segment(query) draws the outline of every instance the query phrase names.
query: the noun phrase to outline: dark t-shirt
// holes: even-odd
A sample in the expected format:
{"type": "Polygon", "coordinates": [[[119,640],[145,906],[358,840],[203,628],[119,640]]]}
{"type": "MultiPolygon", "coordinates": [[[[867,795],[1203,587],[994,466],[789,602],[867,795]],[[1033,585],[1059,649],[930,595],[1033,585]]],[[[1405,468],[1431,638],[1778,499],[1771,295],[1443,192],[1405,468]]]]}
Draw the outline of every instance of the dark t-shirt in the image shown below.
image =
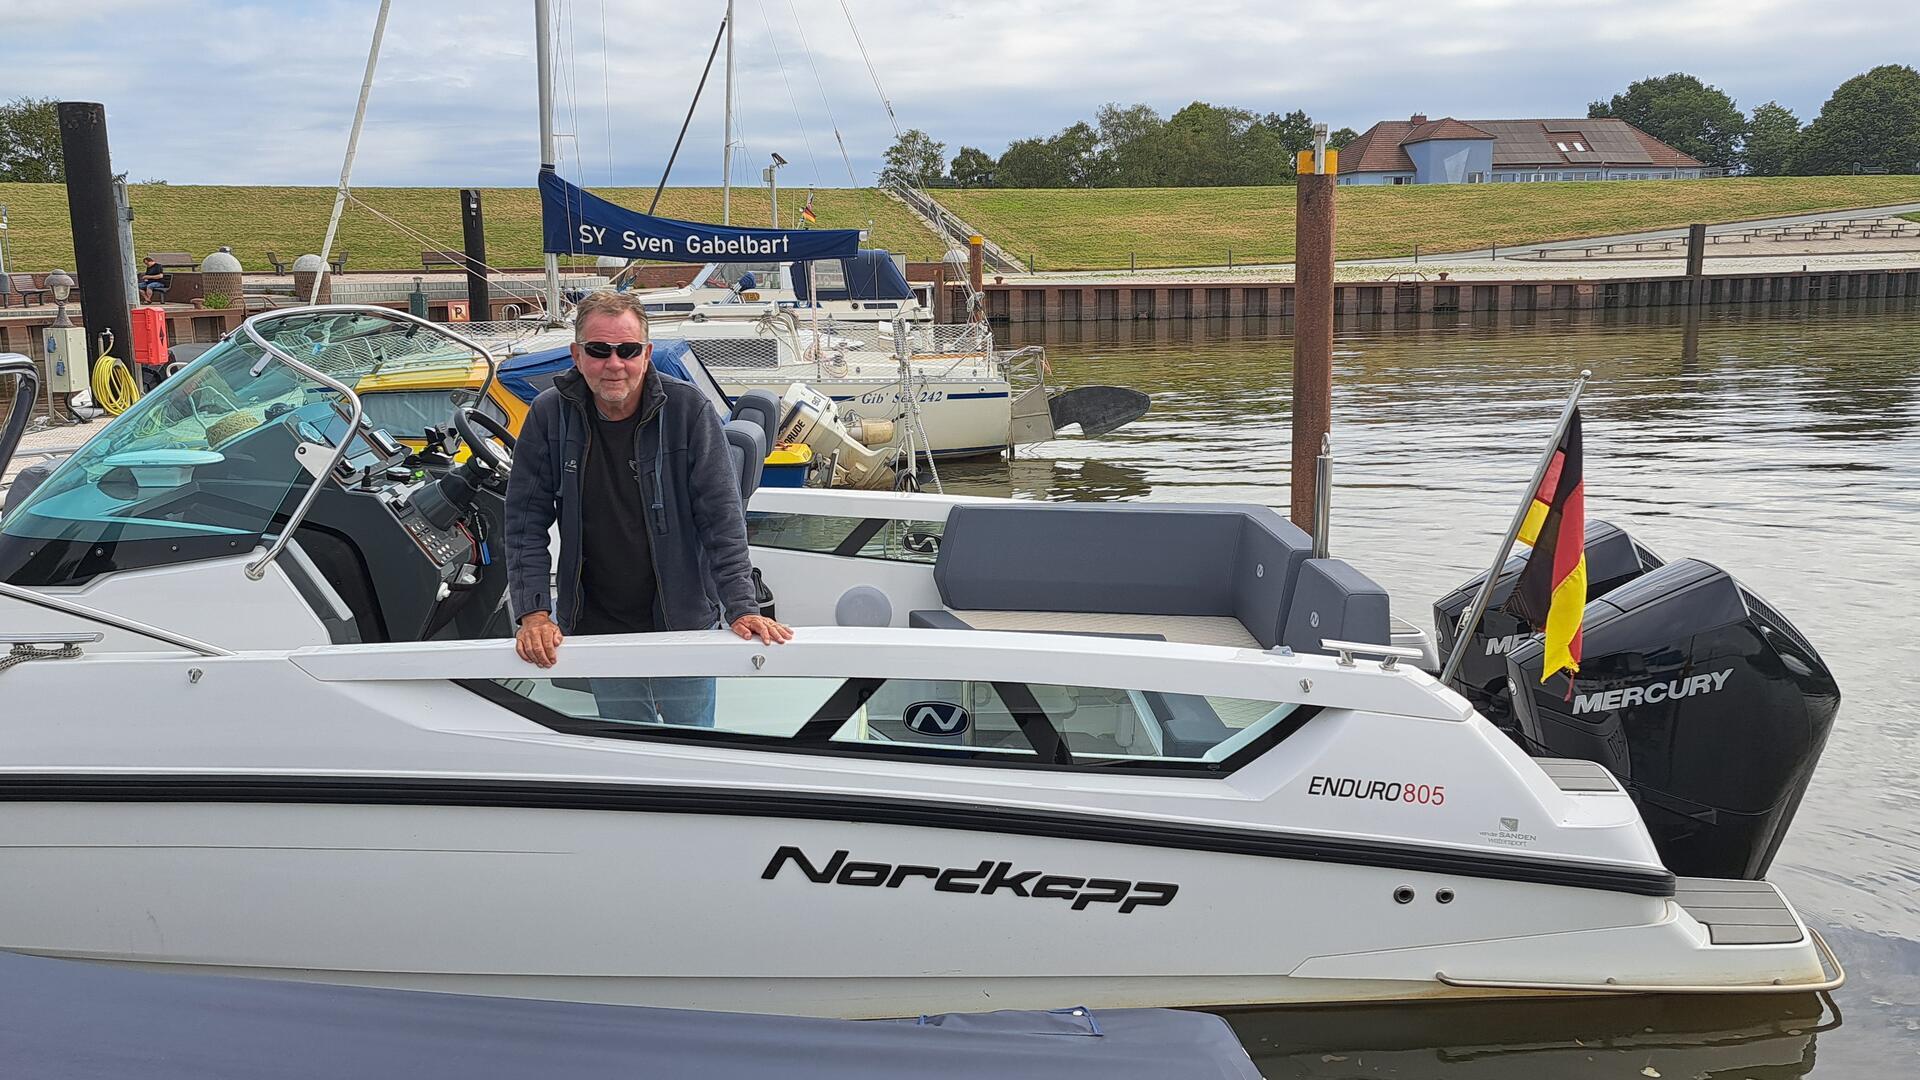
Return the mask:
{"type": "Polygon", "coordinates": [[[602,419],[596,405],[589,404],[590,438],[581,485],[583,560],[579,615],[572,632],[579,635],[650,632],[656,628],[655,605],[657,586],[651,555],[651,536],[643,495],[632,464],[641,410],[621,422],[602,419]]]}

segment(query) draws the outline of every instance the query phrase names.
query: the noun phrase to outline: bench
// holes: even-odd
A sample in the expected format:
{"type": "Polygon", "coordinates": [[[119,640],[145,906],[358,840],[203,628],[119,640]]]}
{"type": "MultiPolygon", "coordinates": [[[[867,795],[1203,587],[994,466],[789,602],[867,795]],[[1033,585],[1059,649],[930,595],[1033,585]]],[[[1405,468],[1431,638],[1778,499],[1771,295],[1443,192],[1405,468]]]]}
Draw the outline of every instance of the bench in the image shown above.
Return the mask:
{"type": "Polygon", "coordinates": [[[10,303],[9,297],[14,294],[21,295],[23,308],[35,302],[29,297],[40,296],[42,304],[51,291],[36,283],[36,277],[30,273],[14,273],[7,275],[7,289],[0,293],[0,307],[10,303]]]}
{"type": "Polygon", "coordinates": [[[943,607],[976,628],[1160,634],[1168,639],[1322,653],[1321,638],[1388,643],[1391,633],[1386,593],[1354,568],[1336,559],[1311,559],[1311,538],[1269,507],[1176,504],[993,506],[963,504],[950,510],[933,574],[943,607]],[[1093,615],[1137,617],[1092,619],[1093,615]]]}
{"type": "Polygon", "coordinates": [[[342,250],[333,256],[330,261],[331,271],[335,274],[343,273],[348,259],[348,252],[342,250]]]}
{"type": "Polygon", "coordinates": [[[438,250],[423,250],[419,255],[424,270],[432,270],[438,267],[452,267],[464,270],[468,264],[466,257],[463,253],[443,249],[438,250]]]}
{"type": "Polygon", "coordinates": [[[273,251],[266,251],[265,256],[276,275],[283,275],[289,273],[289,268],[285,262],[273,251]]]}
{"type": "Polygon", "coordinates": [[[146,293],[154,293],[156,300],[164,301],[167,292],[171,285],[172,274],[164,272],[159,281],[136,280],[137,289],[142,293],[141,300],[147,300],[146,293]]]}
{"type": "Polygon", "coordinates": [[[163,270],[183,269],[191,272],[198,270],[199,260],[188,253],[176,253],[156,252],[149,255],[163,270]]]}

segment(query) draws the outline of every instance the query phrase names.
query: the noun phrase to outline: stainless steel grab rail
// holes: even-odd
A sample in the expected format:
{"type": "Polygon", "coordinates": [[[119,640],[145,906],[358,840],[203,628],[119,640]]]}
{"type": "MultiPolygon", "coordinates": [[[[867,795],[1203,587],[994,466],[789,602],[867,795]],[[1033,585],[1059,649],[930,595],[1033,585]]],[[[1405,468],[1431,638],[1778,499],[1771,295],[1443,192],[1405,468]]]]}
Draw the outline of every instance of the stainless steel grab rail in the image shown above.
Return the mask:
{"type": "Polygon", "coordinates": [[[0,353],[0,379],[14,379],[15,389],[9,411],[0,430],[0,475],[4,472],[20,442],[31,419],[38,397],[40,381],[37,367],[29,357],[15,353],[0,353]]]}
{"type": "Polygon", "coordinates": [[[333,314],[359,314],[374,315],[400,323],[413,323],[476,351],[487,361],[489,371],[481,391],[483,399],[495,378],[498,364],[491,350],[471,339],[430,321],[394,309],[376,305],[321,305],[264,312],[246,319],[239,328],[269,356],[344,395],[352,406],[347,428],[323,467],[313,471],[313,480],[267,551],[244,569],[249,580],[261,581],[267,568],[290,543],[299,524],[304,520],[321,488],[345,456],[353,438],[359,433],[364,417],[364,406],[353,388],[307,364],[273,344],[259,333],[258,325],[296,317],[333,314]]]}
{"type": "MultiPolygon", "coordinates": [[[[96,609],[59,597],[47,595],[0,580],[0,596],[7,596],[31,604],[154,639],[210,657],[233,656],[232,651],[132,619],[96,609]]],[[[51,631],[44,641],[65,640],[76,636],[68,632],[51,631]]]]}
{"type": "Polygon", "coordinates": [[[1435,979],[1449,987],[1600,994],[1674,994],[1697,995],[1808,994],[1827,992],[1838,988],[1845,983],[1847,976],[1844,968],[1818,931],[1810,926],[1805,928],[1820,956],[1823,969],[1831,968],[1835,975],[1818,982],[1790,983],[1776,981],[1762,984],[1728,985],[1696,984],[1627,984],[1610,980],[1600,983],[1576,983],[1473,979],[1449,976],[1444,972],[1436,972],[1435,979]]]}

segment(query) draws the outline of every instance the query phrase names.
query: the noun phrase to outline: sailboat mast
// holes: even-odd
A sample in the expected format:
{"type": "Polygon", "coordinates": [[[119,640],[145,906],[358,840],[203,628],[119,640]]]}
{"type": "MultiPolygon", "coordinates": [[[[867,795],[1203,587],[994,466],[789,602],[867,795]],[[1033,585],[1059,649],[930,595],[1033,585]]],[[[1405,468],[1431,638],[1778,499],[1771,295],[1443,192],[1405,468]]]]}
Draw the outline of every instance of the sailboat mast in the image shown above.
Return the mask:
{"type": "MultiPolygon", "coordinates": [[[[553,121],[553,106],[551,0],[536,0],[534,5],[536,30],[540,147],[542,169],[557,166],[553,121]]],[[[546,253],[544,262],[545,276],[544,300],[549,324],[558,325],[561,310],[557,253],[546,253]]]]}
{"type": "Polygon", "coordinates": [[[723,188],[723,224],[730,225],[731,182],[731,161],[734,144],[733,129],[733,99],[735,76],[734,53],[734,0],[728,0],[726,10],[726,54],[724,103],[723,188]]]}
{"type": "Polygon", "coordinates": [[[327,275],[328,261],[348,194],[354,161],[390,8],[390,0],[382,0],[379,10],[348,141],[333,207],[320,251],[321,267],[315,275],[308,302],[317,304],[321,284],[327,275]]]}

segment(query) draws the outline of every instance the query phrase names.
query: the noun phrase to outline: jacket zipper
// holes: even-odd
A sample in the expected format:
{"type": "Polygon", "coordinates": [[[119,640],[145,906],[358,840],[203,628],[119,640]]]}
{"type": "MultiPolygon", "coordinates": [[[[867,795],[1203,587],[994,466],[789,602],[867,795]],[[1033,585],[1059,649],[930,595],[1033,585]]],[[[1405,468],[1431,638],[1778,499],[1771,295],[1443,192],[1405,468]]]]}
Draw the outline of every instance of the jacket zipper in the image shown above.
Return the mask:
{"type": "MultiPolygon", "coordinates": [[[[580,494],[583,489],[587,460],[592,451],[593,433],[591,418],[583,415],[581,419],[587,426],[584,432],[583,446],[578,469],[575,476],[576,496],[574,509],[576,514],[582,513],[580,494]]],[[[578,524],[576,530],[579,536],[577,541],[583,549],[577,562],[572,594],[574,604],[569,626],[576,626],[584,603],[582,585],[584,566],[584,524],[578,524]]]]}
{"type": "MultiPolygon", "coordinates": [[[[656,522],[654,512],[644,483],[640,483],[640,445],[643,431],[650,420],[656,418],[659,410],[656,405],[654,418],[643,416],[635,429],[632,467],[636,475],[636,483],[643,502],[644,511],[651,534],[648,539],[649,564],[654,580],[655,609],[662,615],[660,622],[665,623],[665,599],[660,586],[660,577],[658,569],[657,539],[665,535],[664,530],[655,528],[656,524],[664,524],[664,520],[656,522]]],[[[657,489],[663,482],[656,469],[653,481],[657,489]]],[[[664,440],[664,428],[656,431],[656,440],[664,440]]]]}

